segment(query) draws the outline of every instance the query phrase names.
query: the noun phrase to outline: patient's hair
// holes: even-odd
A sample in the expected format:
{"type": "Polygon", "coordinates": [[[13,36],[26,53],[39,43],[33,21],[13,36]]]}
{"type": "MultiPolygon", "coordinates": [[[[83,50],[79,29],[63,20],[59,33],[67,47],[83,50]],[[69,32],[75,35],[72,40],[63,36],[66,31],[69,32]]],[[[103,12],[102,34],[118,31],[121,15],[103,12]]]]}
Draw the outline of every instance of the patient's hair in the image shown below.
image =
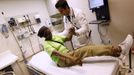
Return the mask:
{"type": "Polygon", "coordinates": [[[58,0],[56,4],[55,5],[56,8],[64,8],[64,10],[67,6],[69,9],[69,6],[66,0],[58,0]]]}
{"type": "Polygon", "coordinates": [[[45,37],[45,32],[47,31],[48,27],[44,26],[40,28],[37,35],[42,38],[43,37],[45,37]]]}

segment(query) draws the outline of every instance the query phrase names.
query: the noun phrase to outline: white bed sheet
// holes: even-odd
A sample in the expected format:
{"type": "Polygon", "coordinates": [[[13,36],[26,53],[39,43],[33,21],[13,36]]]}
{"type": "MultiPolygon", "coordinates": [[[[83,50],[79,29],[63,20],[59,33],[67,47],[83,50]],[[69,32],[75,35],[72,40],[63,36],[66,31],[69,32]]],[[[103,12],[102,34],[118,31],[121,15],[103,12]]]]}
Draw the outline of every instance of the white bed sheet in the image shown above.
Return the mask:
{"type": "Polygon", "coordinates": [[[89,59],[89,57],[83,60],[83,62],[87,62],[82,65],[84,66],[78,66],[78,65],[70,67],[60,68],[62,67],[57,67],[56,65],[51,59],[48,54],[44,51],[41,52],[33,56],[32,58],[28,63],[28,65],[41,72],[48,75],[116,75],[117,71],[119,67],[119,63],[118,63],[117,59],[116,59],[112,57],[107,57],[103,56],[99,57],[90,57],[89,59]],[[102,59],[103,57],[103,62],[99,59],[102,59]]]}

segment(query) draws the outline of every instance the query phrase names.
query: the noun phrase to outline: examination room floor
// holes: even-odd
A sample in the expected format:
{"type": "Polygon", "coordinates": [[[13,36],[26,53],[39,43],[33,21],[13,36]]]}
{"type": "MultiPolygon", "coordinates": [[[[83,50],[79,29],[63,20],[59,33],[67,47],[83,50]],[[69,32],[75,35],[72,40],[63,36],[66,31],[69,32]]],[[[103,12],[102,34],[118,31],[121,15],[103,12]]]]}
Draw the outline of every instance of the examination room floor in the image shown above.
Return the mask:
{"type": "MultiPolygon", "coordinates": [[[[127,75],[134,75],[134,52],[132,55],[132,72],[127,75]]],[[[128,60],[127,59],[127,61],[128,61],[128,60]]]]}

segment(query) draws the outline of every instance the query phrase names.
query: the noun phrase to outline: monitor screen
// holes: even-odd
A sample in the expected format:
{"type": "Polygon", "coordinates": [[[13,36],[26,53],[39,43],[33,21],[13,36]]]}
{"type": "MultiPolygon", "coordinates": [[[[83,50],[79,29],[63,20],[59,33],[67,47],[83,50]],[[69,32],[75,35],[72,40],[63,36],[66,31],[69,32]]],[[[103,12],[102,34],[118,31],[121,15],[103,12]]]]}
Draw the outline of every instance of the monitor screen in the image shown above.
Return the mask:
{"type": "Polygon", "coordinates": [[[104,5],[104,1],[102,0],[89,0],[89,3],[90,9],[96,8],[104,5]]]}

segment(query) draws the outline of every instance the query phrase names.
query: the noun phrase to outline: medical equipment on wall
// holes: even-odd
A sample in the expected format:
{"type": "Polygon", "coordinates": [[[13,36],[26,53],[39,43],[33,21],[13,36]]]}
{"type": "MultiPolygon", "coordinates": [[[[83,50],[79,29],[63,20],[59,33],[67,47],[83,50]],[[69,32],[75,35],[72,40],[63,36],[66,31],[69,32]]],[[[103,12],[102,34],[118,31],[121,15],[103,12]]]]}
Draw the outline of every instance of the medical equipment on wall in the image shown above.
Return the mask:
{"type": "Polygon", "coordinates": [[[24,17],[28,25],[27,25],[30,33],[31,31],[32,33],[30,34],[34,34],[35,32],[35,31],[30,20],[29,15],[24,15],[24,17]]]}
{"type": "Polygon", "coordinates": [[[53,34],[58,34],[62,32],[63,32],[64,28],[64,26],[62,20],[63,19],[59,19],[51,18],[51,24],[52,22],[51,27],[51,29],[53,34]]]}
{"type": "Polygon", "coordinates": [[[53,18],[51,19],[52,23],[53,26],[57,25],[62,24],[62,18],[57,19],[53,18]]]}
{"type": "MultiPolygon", "coordinates": [[[[16,42],[20,49],[22,55],[22,59],[19,60],[24,60],[24,62],[26,62],[26,58],[27,58],[34,54],[40,50],[40,47],[36,46],[40,44],[39,43],[37,36],[35,37],[36,34],[35,33],[34,26],[36,25],[40,25],[38,24],[37,24],[35,18],[34,20],[34,15],[38,13],[33,13],[29,14],[21,15],[10,17],[4,17],[5,22],[9,25],[8,27],[10,33],[11,31],[11,35],[13,35],[13,38],[14,36],[16,42]],[[37,42],[35,43],[34,44],[33,46],[33,41],[34,42],[37,42]],[[36,50],[34,49],[35,47],[36,49],[36,50]]],[[[6,30],[7,27],[4,25],[0,28],[4,29],[1,31],[6,32],[7,32],[7,28],[6,30]]]]}
{"type": "MultiPolygon", "coordinates": [[[[20,53],[19,57],[20,57],[18,61],[21,61],[26,63],[27,61],[26,62],[27,58],[28,58],[32,55],[33,55],[39,51],[40,51],[39,43],[38,38],[36,33],[35,35],[34,27],[40,26],[38,25],[40,24],[37,24],[34,18],[34,14],[36,13],[32,13],[32,14],[21,15],[8,17],[4,17],[5,23],[3,23],[7,25],[0,25],[0,30],[2,30],[2,32],[6,32],[10,33],[11,37],[16,44],[17,48],[18,49],[20,53]],[[32,28],[31,29],[30,31],[30,27],[32,27],[33,27],[33,31],[32,28]]],[[[12,75],[11,72],[6,73],[6,74],[4,73],[3,75],[12,75]]],[[[1,61],[0,61],[1,63],[3,62],[1,61]]]]}
{"type": "Polygon", "coordinates": [[[33,29],[33,24],[32,24],[30,19],[29,16],[30,15],[24,15],[18,18],[17,19],[18,25],[23,28],[28,28],[29,32],[32,34],[36,33],[35,32],[34,27],[33,29]]]}
{"type": "Polygon", "coordinates": [[[11,17],[9,21],[8,22],[10,26],[10,27],[15,26],[17,25],[15,21],[15,18],[11,17]]]}
{"type": "Polygon", "coordinates": [[[26,21],[24,17],[21,17],[17,18],[18,23],[24,23],[26,21]]]}
{"type": "Polygon", "coordinates": [[[4,12],[0,13],[2,14],[2,19],[3,17],[4,22],[5,23],[1,24],[1,31],[2,35],[6,38],[10,37],[9,36],[8,31],[9,33],[8,28],[8,27],[5,20],[5,16],[4,12]]]}
{"type": "Polygon", "coordinates": [[[5,38],[8,38],[9,36],[8,31],[9,33],[7,26],[4,24],[3,23],[1,30],[2,33],[5,38]]]}
{"type": "Polygon", "coordinates": [[[58,25],[63,24],[63,17],[60,13],[56,13],[56,14],[50,16],[53,27],[54,26],[58,25]]]}
{"type": "Polygon", "coordinates": [[[34,15],[34,17],[37,23],[41,23],[40,15],[39,14],[35,14],[37,15],[34,15]]]}
{"type": "Polygon", "coordinates": [[[11,17],[9,21],[8,20],[9,27],[10,27],[13,32],[17,26],[17,24],[15,18],[11,17]]]}

